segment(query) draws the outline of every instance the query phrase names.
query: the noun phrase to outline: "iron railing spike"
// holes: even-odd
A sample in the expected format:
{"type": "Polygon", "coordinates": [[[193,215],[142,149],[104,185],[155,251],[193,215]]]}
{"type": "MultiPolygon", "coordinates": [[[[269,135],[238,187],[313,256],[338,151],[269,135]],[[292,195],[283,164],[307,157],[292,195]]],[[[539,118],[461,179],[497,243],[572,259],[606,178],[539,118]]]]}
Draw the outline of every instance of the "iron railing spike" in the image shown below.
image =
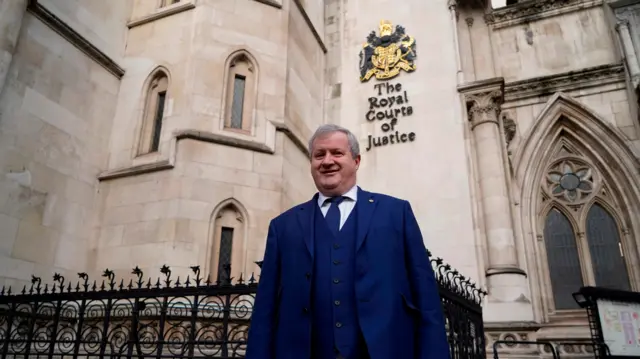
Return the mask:
{"type": "Polygon", "coordinates": [[[200,279],[200,266],[198,265],[194,266],[191,266],[190,269],[192,270],[195,275],[195,281],[196,285],[199,285],[200,279]]]}
{"type": "MultiPolygon", "coordinates": [[[[110,311],[116,315],[103,317],[106,321],[105,325],[115,325],[115,318],[135,314],[130,310],[123,306],[126,302],[138,304],[137,311],[146,315],[152,315],[153,311],[157,311],[159,326],[173,316],[180,317],[179,312],[187,313],[184,308],[182,298],[198,304],[187,310],[198,318],[203,318],[213,310],[228,320],[234,318],[242,320],[249,319],[252,312],[250,297],[255,297],[259,281],[259,272],[241,272],[236,280],[231,275],[231,266],[225,265],[214,285],[209,274],[201,275],[200,266],[191,266],[184,283],[178,276],[172,286],[171,269],[166,263],[160,268],[163,275],[157,278],[154,287],[152,278],[144,279],[141,269],[137,266],[131,271],[137,278],[131,278],[127,289],[123,278],[118,287],[113,270],[106,269],[100,279],[89,281],[87,273],[78,273],[80,279],[76,284],[76,292],[72,293],[72,282],[66,283],[59,273],[54,273],[54,282],[51,287],[44,285],[39,277],[32,276],[30,288],[23,287],[22,294],[32,296],[26,300],[19,298],[20,303],[37,303],[50,302],[55,304],[64,301],[73,301],[79,304],[71,315],[84,315],[97,308],[90,306],[90,302],[114,303],[110,311]],[[239,304],[234,302],[246,300],[248,304],[239,304]],[[134,291],[136,287],[145,291],[141,292],[134,291]],[[180,298],[180,302],[174,302],[174,298],[180,298]],[[63,292],[66,284],[68,294],[63,292]],[[85,292],[80,291],[84,285],[85,292]]],[[[456,346],[455,350],[468,353],[480,358],[485,356],[484,338],[481,307],[486,290],[440,258],[434,256],[429,251],[429,259],[441,294],[444,311],[449,327],[468,328],[465,332],[453,333],[449,332],[449,342],[456,346]],[[460,335],[469,337],[460,339],[460,335]]],[[[0,289],[0,296],[4,296],[3,302],[12,303],[6,298],[12,294],[12,288],[4,286],[0,289]]],[[[59,312],[51,311],[54,316],[70,315],[66,308],[59,312]]],[[[186,315],[184,324],[185,328],[191,324],[192,315],[186,315]]],[[[50,342],[55,346],[60,345],[57,338],[53,337],[50,342]]],[[[199,340],[204,338],[185,338],[185,340],[199,340]]],[[[257,260],[256,264],[261,268],[262,262],[257,260]]],[[[151,338],[151,344],[160,344],[152,342],[157,339],[151,338]]],[[[75,320],[72,316],[64,320],[75,320]]],[[[36,333],[27,333],[27,337],[36,333]]],[[[32,329],[20,327],[27,331],[32,329]]],[[[134,340],[134,345],[139,344],[134,340]]]]}

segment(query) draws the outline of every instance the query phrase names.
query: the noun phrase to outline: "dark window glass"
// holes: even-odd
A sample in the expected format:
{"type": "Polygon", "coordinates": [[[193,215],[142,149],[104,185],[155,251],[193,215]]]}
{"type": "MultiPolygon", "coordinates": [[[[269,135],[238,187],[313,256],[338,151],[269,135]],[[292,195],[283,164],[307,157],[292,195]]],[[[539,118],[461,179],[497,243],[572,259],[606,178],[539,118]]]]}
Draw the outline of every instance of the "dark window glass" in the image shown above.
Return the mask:
{"type": "Polygon", "coordinates": [[[621,248],[619,232],[616,222],[613,218],[602,206],[595,204],[589,211],[587,217],[587,239],[592,262],[596,286],[608,287],[613,289],[630,290],[629,278],[621,248]]]}
{"type": "Polygon", "coordinates": [[[583,286],[583,280],[575,235],[570,223],[566,217],[558,210],[552,209],[547,217],[544,230],[544,237],[548,260],[548,264],[555,306],[556,310],[575,309],[579,308],[572,296],[573,293],[583,286]]]}
{"type": "Polygon", "coordinates": [[[157,102],[157,107],[154,120],[153,134],[152,141],[151,150],[152,152],[157,151],[159,147],[160,137],[161,132],[165,101],[166,97],[166,92],[164,91],[158,93],[157,102]]]}
{"type": "Polygon", "coordinates": [[[233,236],[233,228],[222,227],[221,231],[220,244],[220,250],[219,254],[218,265],[217,280],[221,283],[227,283],[230,278],[230,270],[232,254],[233,236]]]}
{"type": "Polygon", "coordinates": [[[243,108],[245,92],[245,85],[246,81],[245,77],[240,75],[236,75],[234,80],[232,105],[230,127],[237,129],[242,129],[243,117],[243,108]]]}

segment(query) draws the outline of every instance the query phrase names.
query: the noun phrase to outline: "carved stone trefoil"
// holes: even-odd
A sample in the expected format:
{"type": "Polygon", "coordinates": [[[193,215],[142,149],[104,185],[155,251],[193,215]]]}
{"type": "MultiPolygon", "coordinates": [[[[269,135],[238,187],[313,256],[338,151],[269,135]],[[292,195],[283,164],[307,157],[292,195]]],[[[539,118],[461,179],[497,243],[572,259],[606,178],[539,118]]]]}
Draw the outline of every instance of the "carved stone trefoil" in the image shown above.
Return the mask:
{"type": "Polygon", "coordinates": [[[547,172],[545,187],[551,197],[557,200],[571,203],[584,202],[589,199],[594,192],[595,184],[594,172],[589,164],[577,158],[567,158],[554,162],[549,168],[547,172]]]}

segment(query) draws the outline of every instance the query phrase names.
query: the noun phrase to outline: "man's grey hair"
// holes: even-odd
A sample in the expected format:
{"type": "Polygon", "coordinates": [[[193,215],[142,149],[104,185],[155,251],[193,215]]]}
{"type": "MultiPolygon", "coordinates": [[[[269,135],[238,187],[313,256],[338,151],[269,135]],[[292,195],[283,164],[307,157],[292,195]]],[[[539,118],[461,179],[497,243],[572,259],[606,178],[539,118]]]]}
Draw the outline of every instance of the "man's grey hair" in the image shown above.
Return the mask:
{"type": "Polygon", "coordinates": [[[313,144],[316,139],[321,136],[327,134],[338,132],[344,133],[347,137],[350,150],[352,157],[356,158],[360,153],[359,143],[356,137],[352,132],[345,128],[334,124],[324,124],[319,127],[311,137],[309,141],[308,146],[309,154],[312,155],[313,151],[313,144]]]}

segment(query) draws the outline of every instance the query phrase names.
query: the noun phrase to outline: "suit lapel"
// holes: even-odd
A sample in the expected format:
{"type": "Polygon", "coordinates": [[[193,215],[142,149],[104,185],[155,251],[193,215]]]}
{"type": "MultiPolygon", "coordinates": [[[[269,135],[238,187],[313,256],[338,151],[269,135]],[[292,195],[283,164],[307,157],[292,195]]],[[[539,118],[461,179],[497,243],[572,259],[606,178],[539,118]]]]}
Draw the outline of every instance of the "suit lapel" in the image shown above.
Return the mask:
{"type": "Polygon", "coordinates": [[[372,193],[365,191],[358,187],[358,203],[356,207],[357,219],[357,237],[356,252],[360,249],[366,237],[370,227],[372,217],[378,201],[372,193]]]}
{"type": "Polygon", "coordinates": [[[301,204],[298,208],[298,220],[301,227],[304,238],[305,243],[311,257],[313,260],[314,254],[314,237],[315,233],[314,229],[315,211],[317,208],[317,193],[311,200],[305,203],[301,204]]]}

